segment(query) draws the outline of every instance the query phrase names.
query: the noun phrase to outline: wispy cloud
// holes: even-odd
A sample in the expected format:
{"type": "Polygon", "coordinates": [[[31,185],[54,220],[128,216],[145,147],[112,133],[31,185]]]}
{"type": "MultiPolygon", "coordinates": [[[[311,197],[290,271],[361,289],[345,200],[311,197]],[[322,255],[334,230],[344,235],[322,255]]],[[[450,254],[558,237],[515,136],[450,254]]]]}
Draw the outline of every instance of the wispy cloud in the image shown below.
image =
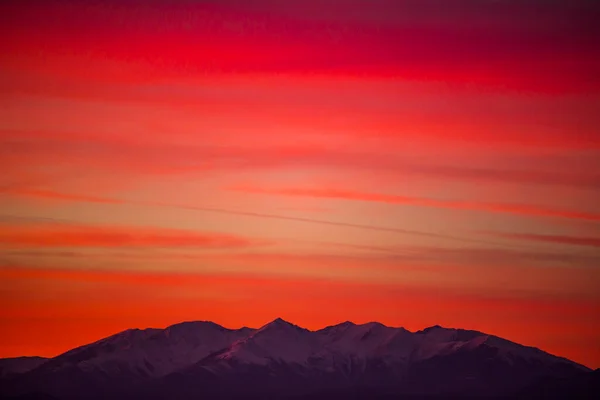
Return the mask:
{"type": "Polygon", "coordinates": [[[230,248],[240,248],[266,244],[267,242],[238,236],[221,234],[212,232],[200,232],[185,230],[125,226],[75,225],[46,223],[44,224],[27,224],[23,225],[7,224],[0,225],[0,245],[14,247],[156,247],[193,247],[209,249],[230,248]]]}
{"type": "MultiPolygon", "coordinates": [[[[492,266],[500,265],[511,266],[519,265],[524,266],[548,266],[558,264],[574,267],[587,267],[592,266],[600,262],[600,255],[596,256],[564,251],[545,251],[529,249],[525,246],[511,248],[474,246],[470,247],[460,247],[406,246],[390,247],[333,242],[321,242],[325,248],[332,248],[339,247],[364,251],[353,256],[359,257],[366,252],[368,259],[373,259],[374,255],[379,258],[414,263],[418,265],[469,265],[492,266]]],[[[513,239],[512,235],[503,237],[513,239]]]]}
{"type": "Polygon", "coordinates": [[[291,196],[311,197],[372,202],[438,208],[504,213],[540,217],[552,217],[574,219],[580,219],[592,221],[600,221],[600,214],[551,208],[542,206],[524,204],[498,203],[467,201],[440,200],[430,198],[393,195],[346,190],[328,189],[294,188],[268,189],[259,187],[244,186],[230,187],[229,190],[240,191],[250,193],[291,196]]]}
{"type": "MultiPolygon", "coordinates": [[[[140,142],[134,135],[112,136],[108,134],[69,135],[58,132],[0,131],[0,153],[6,166],[12,170],[11,180],[19,179],[19,184],[32,186],[47,179],[39,172],[32,178],[31,159],[42,165],[84,168],[88,171],[126,171],[128,175],[186,175],[233,171],[242,168],[254,170],[310,167],[357,171],[392,177],[421,177],[469,182],[497,182],[552,186],[562,186],[592,189],[600,185],[598,154],[592,151],[580,151],[570,157],[554,155],[522,157],[520,161],[512,153],[518,144],[501,151],[481,149],[487,156],[487,161],[470,160],[459,165],[451,159],[441,158],[427,162],[420,162],[408,154],[403,144],[387,138],[385,148],[364,149],[363,138],[349,134],[334,140],[343,151],[322,143],[290,146],[272,139],[260,147],[241,147],[232,143],[225,146],[208,145],[194,142],[190,133],[185,145],[169,141],[169,135],[153,133],[146,142],[140,142]],[[568,172],[555,166],[565,162],[572,163],[568,172]]],[[[432,141],[448,140],[453,134],[444,137],[430,133],[418,136],[425,142],[410,151],[427,154],[432,141]]],[[[471,146],[494,141],[481,136],[472,135],[466,140],[471,146]]],[[[189,120],[186,129],[190,126],[206,129],[199,121],[189,120]]],[[[243,135],[234,135],[229,141],[240,141],[243,135]]],[[[95,108],[90,106],[87,112],[92,113],[95,108]]],[[[134,115],[141,110],[133,110],[134,115]]]]}
{"type": "Polygon", "coordinates": [[[123,204],[126,202],[116,199],[74,194],[62,193],[50,190],[26,189],[15,189],[8,192],[14,195],[35,198],[54,200],[58,200],[78,202],[98,203],[105,204],[123,204]]]}
{"type": "MultiPolygon", "coordinates": [[[[387,232],[424,237],[449,240],[467,243],[488,244],[506,247],[515,247],[512,245],[492,242],[485,240],[433,232],[389,227],[372,225],[359,224],[348,222],[333,221],[306,217],[297,217],[280,214],[265,213],[231,209],[212,207],[206,207],[183,204],[148,201],[128,201],[127,204],[133,204],[142,206],[174,208],[193,211],[231,215],[235,215],[278,220],[317,224],[383,232],[387,232]]],[[[84,198],[85,196],[74,195],[70,194],[63,194],[59,192],[44,191],[42,198],[48,198],[56,200],[73,201],[78,198],[84,198]]],[[[98,203],[105,203],[109,204],[120,202],[116,199],[104,198],[92,198],[98,203]]],[[[39,198],[36,191],[21,191],[20,194],[25,195],[32,195],[39,198]]],[[[14,217],[7,216],[9,219],[14,217]]]]}
{"type": "Polygon", "coordinates": [[[278,210],[285,211],[299,212],[320,213],[331,213],[335,211],[331,208],[323,207],[279,207],[278,210]]]}
{"type": "MultiPolygon", "coordinates": [[[[467,166],[433,165],[415,165],[408,166],[407,171],[417,174],[442,179],[451,179],[472,182],[477,182],[488,183],[492,182],[526,184],[541,185],[550,185],[592,189],[600,187],[600,174],[592,171],[574,173],[572,172],[545,171],[540,169],[512,169],[487,167],[467,166]]],[[[556,162],[564,162],[568,160],[561,160],[557,157],[545,157],[538,161],[547,163],[556,162]]]]}
{"type": "Polygon", "coordinates": [[[486,233],[497,237],[512,239],[531,241],[572,245],[583,246],[600,247],[600,237],[587,237],[564,235],[529,234],[525,233],[510,233],[488,232],[486,233]]]}
{"type": "Polygon", "coordinates": [[[469,268],[473,267],[486,269],[498,267],[538,268],[553,267],[557,266],[584,269],[594,266],[600,262],[600,256],[564,251],[515,249],[492,247],[462,247],[406,246],[388,247],[336,242],[307,241],[312,246],[310,250],[291,250],[276,252],[265,250],[259,252],[246,252],[242,246],[234,255],[227,249],[221,252],[190,251],[181,247],[155,248],[124,246],[110,250],[103,248],[96,252],[89,249],[68,249],[43,247],[12,250],[6,250],[2,253],[6,259],[48,258],[81,259],[108,259],[170,261],[240,261],[259,264],[270,262],[284,264],[288,262],[305,264],[307,267],[324,264],[345,266],[358,265],[374,267],[392,263],[397,269],[431,270],[444,271],[445,267],[461,266],[469,268]]]}

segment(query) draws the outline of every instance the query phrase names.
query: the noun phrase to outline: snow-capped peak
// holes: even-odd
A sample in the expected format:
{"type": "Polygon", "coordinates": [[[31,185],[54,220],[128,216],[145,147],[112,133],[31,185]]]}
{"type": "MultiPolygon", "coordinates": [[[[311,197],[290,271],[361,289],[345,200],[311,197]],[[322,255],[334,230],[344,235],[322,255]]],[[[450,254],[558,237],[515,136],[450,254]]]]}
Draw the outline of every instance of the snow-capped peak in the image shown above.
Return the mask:
{"type": "Polygon", "coordinates": [[[562,360],[540,350],[523,346],[500,338],[475,331],[445,328],[436,325],[414,333],[402,328],[394,328],[375,322],[358,325],[348,321],[316,331],[311,331],[286,321],[280,317],[257,329],[244,328],[236,330],[225,328],[209,321],[187,322],[176,324],[164,329],[131,329],[82,347],[72,350],[45,363],[42,367],[55,370],[75,365],[86,371],[98,371],[109,375],[127,371],[144,376],[159,377],[201,362],[208,368],[222,366],[233,367],[235,363],[265,365],[282,363],[299,364],[307,368],[318,364],[321,369],[334,370],[341,365],[353,365],[358,361],[364,366],[368,360],[383,360],[387,363],[403,366],[451,354],[474,351],[488,347],[496,349],[497,356],[510,363],[514,360],[534,361],[549,365],[562,360]]]}
{"type": "Polygon", "coordinates": [[[276,318],[276,319],[266,324],[257,331],[262,331],[274,329],[293,329],[306,331],[307,330],[303,328],[284,320],[284,319],[280,318],[276,318]]]}
{"type": "Polygon", "coordinates": [[[206,321],[180,323],[164,329],[128,330],[48,360],[19,378],[31,376],[35,383],[42,377],[54,387],[68,386],[72,375],[104,383],[115,379],[119,386],[125,377],[135,383],[159,382],[170,396],[177,388],[211,390],[213,382],[218,381],[218,388],[248,384],[248,388],[276,388],[279,381],[292,382],[295,389],[313,384],[319,387],[330,378],[333,384],[353,385],[363,382],[387,389],[401,383],[411,390],[426,382],[428,392],[430,383],[445,394],[457,381],[461,386],[472,381],[477,391],[482,383],[490,382],[489,391],[497,394],[496,380],[499,376],[509,386],[526,374],[524,382],[538,380],[542,373],[565,377],[588,369],[564,359],[481,332],[433,326],[414,333],[402,328],[389,327],[375,321],[359,325],[348,321],[316,331],[310,331],[278,318],[257,330],[246,328],[234,330],[206,321]]]}
{"type": "Polygon", "coordinates": [[[195,363],[203,359],[212,353],[228,347],[236,340],[246,337],[255,331],[247,328],[238,330],[228,329],[209,321],[195,321],[175,324],[163,329],[150,328],[146,329],[129,329],[87,345],[72,350],[50,360],[46,366],[55,370],[75,365],[86,371],[101,371],[108,375],[117,374],[121,371],[131,371],[133,375],[151,376],[158,377],[195,363]]]}
{"type": "Polygon", "coordinates": [[[281,318],[277,318],[249,335],[249,336],[232,344],[228,351],[221,354],[218,358],[226,360],[234,360],[245,363],[264,364],[272,362],[305,363],[310,356],[318,350],[318,342],[316,333],[288,322],[281,318]]]}

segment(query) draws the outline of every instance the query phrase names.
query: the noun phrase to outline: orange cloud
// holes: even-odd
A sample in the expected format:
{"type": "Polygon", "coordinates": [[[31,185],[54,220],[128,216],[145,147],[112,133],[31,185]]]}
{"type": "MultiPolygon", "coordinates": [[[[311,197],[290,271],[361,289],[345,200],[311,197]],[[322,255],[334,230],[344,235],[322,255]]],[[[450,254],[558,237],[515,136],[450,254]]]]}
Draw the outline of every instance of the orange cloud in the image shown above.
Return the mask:
{"type": "Polygon", "coordinates": [[[426,198],[351,191],[349,190],[286,188],[280,189],[269,189],[247,186],[236,186],[228,189],[232,190],[250,193],[311,197],[363,201],[426,207],[506,213],[529,216],[566,218],[573,219],[580,219],[592,221],[600,221],[600,214],[557,209],[539,206],[522,204],[475,202],[471,201],[463,201],[441,200],[426,198]]]}
{"type": "Polygon", "coordinates": [[[0,226],[0,245],[19,247],[66,247],[71,246],[94,247],[151,247],[155,246],[174,247],[228,248],[246,247],[266,243],[259,240],[249,239],[243,237],[207,232],[207,233],[184,230],[122,226],[99,226],[56,224],[41,224],[13,225],[4,224],[0,226]]]}
{"type": "MultiPolygon", "coordinates": [[[[259,218],[276,219],[378,231],[445,239],[468,243],[490,245],[503,245],[483,240],[414,230],[329,221],[320,219],[261,213],[226,209],[144,201],[123,201],[115,198],[91,196],[63,193],[50,190],[18,189],[5,190],[14,195],[41,199],[108,204],[134,204],[150,206],[170,207],[225,214],[248,216],[259,218]]],[[[411,197],[339,191],[334,191],[295,189],[271,190],[267,189],[251,188],[245,186],[229,189],[231,190],[255,193],[302,196],[312,196],[324,198],[340,198],[354,200],[371,201],[432,207],[468,209],[551,217],[577,218],[595,221],[600,218],[599,214],[554,210],[540,207],[485,203],[449,202],[411,197]]],[[[595,238],[570,238],[562,236],[510,235],[494,235],[506,238],[536,240],[570,244],[593,245],[595,238]]],[[[370,247],[373,251],[398,252],[393,249],[370,247]]],[[[536,258],[544,260],[543,253],[536,256],[529,255],[530,261],[536,258]]],[[[331,210],[327,208],[309,208],[305,210],[326,211],[331,210]]],[[[567,256],[558,258],[574,260],[574,258],[567,256]]],[[[297,210],[293,208],[282,208],[289,211],[297,210]]],[[[510,257],[505,251],[503,254],[510,257]]]]}
{"type": "MultiPolygon", "coordinates": [[[[261,213],[249,211],[244,211],[210,207],[205,207],[182,204],[167,203],[148,201],[129,201],[126,203],[146,206],[165,207],[229,215],[236,215],[270,219],[293,221],[335,226],[360,229],[395,233],[445,239],[470,243],[491,244],[483,240],[473,239],[422,231],[398,228],[391,228],[360,224],[330,221],[326,220],[312,218],[298,217],[276,214],[261,213]]],[[[84,201],[97,203],[116,204],[125,203],[117,199],[69,194],[47,190],[43,191],[37,190],[25,190],[15,189],[7,192],[16,195],[30,197],[37,199],[46,199],[66,201],[84,201]]]]}
{"type": "Polygon", "coordinates": [[[514,233],[487,233],[499,237],[514,239],[519,239],[552,243],[556,243],[573,245],[584,246],[600,247],[600,238],[596,237],[584,237],[561,235],[548,235],[536,234],[514,233]]]}
{"type": "Polygon", "coordinates": [[[124,201],[109,198],[92,196],[72,194],[62,193],[50,190],[24,189],[9,189],[8,192],[14,195],[28,197],[45,199],[54,200],[58,200],[78,202],[100,203],[103,204],[123,204],[124,201]]]}
{"type": "MultiPolygon", "coordinates": [[[[235,114],[238,118],[253,119],[250,127],[240,133],[233,123],[226,145],[200,142],[190,132],[183,135],[192,145],[175,144],[172,136],[151,129],[145,142],[140,142],[136,132],[115,136],[104,134],[68,134],[57,132],[0,130],[1,156],[6,167],[25,176],[19,180],[27,180],[26,174],[31,174],[31,159],[35,157],[35,164],[47,164],[55,166],[77,165],[86,169],[117,170],[130,173],[157,174],[187,174],[234,170],[238,168],[291,168],[314,167],[336,169],[369,171],[379,175],[384,174],[396,178],[410,176],[466,181],[568,186],[580,188],[596,188],[600,180],[597,157],[583,157],[578,153],[558,155],[529,154],[516,161],[513,153],[518,151],[520,143],[508,142],[508,146],[498,149],[503,143],[495,137],[474,133],[467,138],[457,137],[459,129],[443,127],[443,134],[418,121],[405,121],[390,127],[380,134],[387,136],[380,147],[365,148],[363,133],[373,129],[367,125],[332,139],[342,150],[317,142],[291,146],[281,139],[266,138],[264,133],[275,120],[297,130],[300,125],[312,130],[328,130],[321,120],[308,122],[303,115],[288,115],[283,111],[275,115],[247,115],[230,105],[222,106],[218,113],[224,115],[235,114]],[[432,145],[443,143],[444,148],[458,150],[462,145],[474,146],[486,157],[482,160],[469,159],[466,163],[460,154],[449,150],[444,155],[430,162],[419,162],[405,152],[403,143],[408,140],[415,143],[410,151],[426,155],[432,145]],[[408,126],[417,126],[419,131],[427,127],[423,134],[398,136],[393,133],[408,126]],[[240,147],[238,141],[247,140],[249,135],[265,143],[259,147],[240,147]],[[558,170],[555,165],[571,163],[569,170],[558,170]],[[507,163],[508,158],[511,162],[511,168],[497,166],[507,163]],[[460,159],[460,166],[452,157],[460,159]]],[[[155,112],[152,107],[145,109],[133,108],[123,115],[147,124],[147,114],[155,112]]],[[[194,130],[207,129],[200,120],[196,120],[188,116],[177,130],[194,130]]],[[[15,114],[25,118],[32,112],[24,105],[15,114]]],[[[87,115],[98,111],[92,105],[82,108],[81,113],[87,115]]],[[[471,128],[487,130],[488,123],[471,123],[471,128]]],[[[557,139],[554,148],[564,149],[568,143],[557,139]]],[[[76,125],[96,124],[95,120],[83,120],[76,125]]],[[[378,122],[377,114],[372,114],[366,120],[378,122]]],[[[534,148],[542,143],[533,140],[527,145],[534,148]]],[[[345,119],[344,108],[340,107],[338,114],[345,119]]],[[[172,118],[184,119],[182,115],[173,114],[172,118]]],[[[73,102],[63,106],[74,107],[73,102]]]]}

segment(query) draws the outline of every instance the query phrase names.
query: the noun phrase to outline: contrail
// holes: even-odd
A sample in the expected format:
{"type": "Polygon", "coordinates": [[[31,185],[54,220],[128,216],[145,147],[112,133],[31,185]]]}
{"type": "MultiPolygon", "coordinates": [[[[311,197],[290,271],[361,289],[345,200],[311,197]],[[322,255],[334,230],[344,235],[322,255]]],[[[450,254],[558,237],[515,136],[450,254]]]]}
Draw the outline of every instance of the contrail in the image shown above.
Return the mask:
{"type": "MultiPolygon", "coordinates": [[[[222,208],[193,206],[182,204],[176,204],[159,202],[137,201],[127,201],[128,204],[144,206],[176,208],[195,211],[234,215],[290,221],[318,224],[324,225],[393,233],[416,236],[456,241],[465,243],[480,244],[512,248],[526,248],[525,246],[475,239],[471,239],[445,234],[398,228],[385,227],[333,221],[300,217],[287,216],[283,215],[226,209],[222,208]]],[[[5,215],[0,215],[0,222],[12,219],[33,220],[45,220],[50,222],[63,223],[71,223],[74,222],[63,219],[59,219],[39,217],[20,217],[5,215]]],[[[107,202],[116,202],[116,199],[106,198],[102,198],[107,202]]]]}
{"type": "Polygon", "coordinates": [[[283,215],[232,210],[228,209],[208,207],[202,207],[167,203],[143,202],[132,202],[135,204],[151,206],[178,208],[197,211],[254,217],[310,223],[325,225],[377,231],[397,233],[401,234],[458,241],[468,243],[483,244],[497,246],[524,248],[524,246],[513,245],[489,241],[475,239],[471,239],[444,234],[397,228],[393,228],[333,221],[308,218],[287,216],[283,215]]]}

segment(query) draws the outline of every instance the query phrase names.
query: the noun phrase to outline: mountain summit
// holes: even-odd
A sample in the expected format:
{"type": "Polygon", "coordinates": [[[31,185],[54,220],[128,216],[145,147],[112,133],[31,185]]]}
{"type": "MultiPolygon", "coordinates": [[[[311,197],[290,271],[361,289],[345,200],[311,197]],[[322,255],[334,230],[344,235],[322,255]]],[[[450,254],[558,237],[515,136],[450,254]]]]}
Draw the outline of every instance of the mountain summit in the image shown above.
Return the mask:
{"type": "Polygon", "coordinates": [[[316,399],[339,396],[353,396],[357,398],[374,398],[380,395],[475,396],[499,395],[516,396],[528,389],[533,394],[538,383],[558,380],[587,382],[598,378],[589,369],[571,361],[491,335],[475,331],[434,326],[414,333],[402,328],[392,328],[376,322],[357,324],[348,321],[313,332],[278,318],[257,329],[228,329],[209,321],[179,323],[163,329],[131,329],[67,352],[51,359],[39,359],[25,367],[21,359],[6,359],[1,363],[8,372],[0,382],[0,397],[44,395],[57,399],[144,398],[148,399],[241,398],[287,398],[297,395],[316,399]]]}

